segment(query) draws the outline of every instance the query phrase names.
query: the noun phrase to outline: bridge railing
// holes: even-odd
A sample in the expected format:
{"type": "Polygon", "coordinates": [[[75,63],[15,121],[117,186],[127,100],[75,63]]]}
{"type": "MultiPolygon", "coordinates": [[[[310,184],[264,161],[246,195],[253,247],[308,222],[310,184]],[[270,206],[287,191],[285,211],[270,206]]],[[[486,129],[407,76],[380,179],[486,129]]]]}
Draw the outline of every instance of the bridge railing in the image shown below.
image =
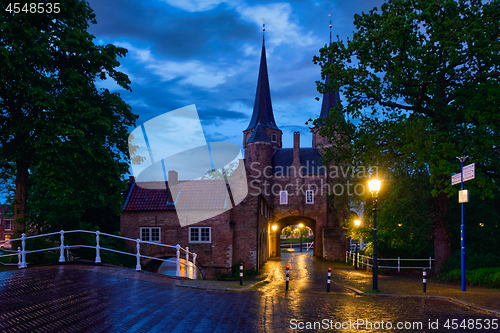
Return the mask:
{"type": "MultiPolygon", "coordinates": [[[[189,247],[183,248],[179,245],[170,245],[128,238],[96,231],[80,230],[72,230],[68,231],[60,230],[62,231],[37,235],[27,236],[23,233],[21,238],[11,239],[8,242],[21,241],[21,245],[16,252],[12,251],[13,253],[1,255],[0,257],[18,256],[18,267],[22,269],[27,267],[26,254],[45,251],[58,250],[60,253],[59,258],[59,262],[66,262],[64,252],[76,248],[88,248],[95,249],[96,253],[95,259],[95,263],[101,263],[101,258],[100,254],[102,250],[128,255],[136,257],[136,271],[141,271],[140,259],[145,258],[163,261],[168,261],[168,259],[162,259],[144,255],[140,253],[141,244],[149,244],[160,247],[176,249],[176,276],[181,276],[181,265],[186,266],[186,271],[190,268],[195,268],[197,254],[189,251],[189,247]],[[100,246],[100,236],[110,237],[136,242],[136,253],[130,253],[100,246]],[[26,250],[26,240],[42,237],[54,236],[55,235],[60,235],[60,246],[34,250],[26,250]],[[96,245],[94,246],[84,244],[78,245],[65,245],[64,242],[65,235],[72,233],[81,233],[94,234],[96,238],[96,245]],[[181,254],[183,259],[185,258],[185,262],[181,262],[181,254]],[[190,263],[190,258],[192,258],[190,263]]],[[[1,244],[7,241],[0,241],[1,244]]]]}
{"type": "MultiPolygon", "coordinates": [[[[427,259],[404,259],[399,257],[397,258],[377,258],[377,263],[380,262],[393,261],[391,262],[397,261],[397,266],[393,265],[392,266],[384,265],[378,265],[379,268],[399,269],[398,270],[399,273],[401,269],[432,269],[432,261],[436,260],[430,257],[427,259]],[[412,266],[401,266],[401,261],[409,262],[413,261],[414,262],[428,262],[428,266],[418,266],[420,267],[412,266]]],[[[358,265],[361,267],[373,267],[373,258],[368,256],[362,255],[357,252],[358,258],[358,265]]],[[[355,253],[350,251],[346,251],[346,263],[352,260],[354,266],[355,253]]]]}

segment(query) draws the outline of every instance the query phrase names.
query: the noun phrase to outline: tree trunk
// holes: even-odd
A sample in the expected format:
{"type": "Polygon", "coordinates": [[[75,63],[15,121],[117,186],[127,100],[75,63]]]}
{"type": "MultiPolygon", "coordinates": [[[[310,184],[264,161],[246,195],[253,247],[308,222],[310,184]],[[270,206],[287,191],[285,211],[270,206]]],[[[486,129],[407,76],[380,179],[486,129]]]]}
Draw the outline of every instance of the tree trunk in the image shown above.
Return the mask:
{"type": "Polygon", "coordinates": [[[432,209],[433,211],[431,216],[433,224],[434,251],[435,255],[435,271],[439,274],[442,270],[443,266],[451,256],[451,247],[448,229],[448,213],[449,199],[446,193],[440,193],[434,202],[432,209]]]}
{"type": "Polygon", "coordinates": [[[17,170],[15,183],[16,185],[15,189],[14,210],[14,238],[20,237],[21,234],[25,232],[26,228],[26,205],[28,194],[27,185],[29,173],[29,163],[19,160],[16,163],[16,170],[17,170]]]}

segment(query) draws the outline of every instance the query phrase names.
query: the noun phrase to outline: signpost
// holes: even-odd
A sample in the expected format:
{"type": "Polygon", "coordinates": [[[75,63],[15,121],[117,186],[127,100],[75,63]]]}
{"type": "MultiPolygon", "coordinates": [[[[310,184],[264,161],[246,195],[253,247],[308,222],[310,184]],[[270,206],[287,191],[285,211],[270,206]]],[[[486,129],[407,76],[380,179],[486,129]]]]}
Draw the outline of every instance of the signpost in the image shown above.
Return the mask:
{"type": "Polygon", "coordinates": [[[468,202],[468,191],[464,190],[463,186],[463,182],[471,179],[475,178],[475,162],[465,167],[463,165],[464,160],[469,156],[464,157],[457,157],[461,163],[461,173],[452,176],[452,185],[459,183],[461,183],[461,190],[459,196],[459,201],[461,204],[461,273],[462,291],[466,291],[466,281],[465,258],[465,244],[464,237],[465,239],[464,228],[464,202],[468,202]]]}

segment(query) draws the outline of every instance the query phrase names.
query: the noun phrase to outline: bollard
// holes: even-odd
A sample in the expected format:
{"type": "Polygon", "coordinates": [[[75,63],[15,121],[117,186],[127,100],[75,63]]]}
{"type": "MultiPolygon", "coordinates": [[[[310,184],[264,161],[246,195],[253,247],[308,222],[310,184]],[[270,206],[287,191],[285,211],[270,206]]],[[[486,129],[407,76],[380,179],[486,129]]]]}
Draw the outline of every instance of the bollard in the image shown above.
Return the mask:
{"type": "Polygon", "coordinates": [[[327,292],[330,292],[331,275],[331,268],[328,268],[327,286],[327,292]]]}
{"type": "Polygon", "coordinates": [[[289,266],[286,266],[286,290],[290,289],[289,288],[289,266]]]}
{"type": "Polygon", "coordinates": [[[426,290],[426,271],[424,268],[423,273],[423,291],[425,294],[426,290]]]}
{"type": "Polygon", "coordinates": [[[240,281],[240,285],[242,285],[243,275],[243,264],[244,263],[240,262],[239,271],[240,281]]]}

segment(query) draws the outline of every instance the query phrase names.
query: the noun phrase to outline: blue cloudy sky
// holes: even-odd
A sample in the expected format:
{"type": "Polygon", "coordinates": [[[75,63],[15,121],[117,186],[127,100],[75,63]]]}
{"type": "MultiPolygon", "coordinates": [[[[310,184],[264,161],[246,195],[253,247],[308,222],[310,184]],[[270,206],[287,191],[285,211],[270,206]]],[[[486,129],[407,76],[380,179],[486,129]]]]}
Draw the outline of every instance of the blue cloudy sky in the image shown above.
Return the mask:
{"type": "Polygon", "coordinates": [[[265,33],[268,68],[274,114],[276,122],[283,132],[284,147],[292,147],[292,132],[301,131],[301,146],[311,146],[311,135],[305,123],[308,119],[318,117],[321,103],[314,98],[320,96],[316,89],[315,81],[320,80],[320,67],[312,63],[312,59],[329,40],[329,22],[331,14],[333,36],[343,40],[352,35],[354,14],[368,11],[383,2],[365,0],[301,1],[175,0],[88,0],[96,15],[97,23],[89,28],[99,44],[113,44],[127,48],[129,52],[121,61],[120,70],[128,74],[132,82],[132,93],[121,89],[108,80],[98,84],[102,87],[121,93],[122,97],[140,117],[137,125],[170,111],[193,104],[196,105],[207,142],[231,142],[242,146],[242,131],[247,127],[250,120],[255,96],[262,40],[262,18],[265,18],[266,29],[265,33]]]}

